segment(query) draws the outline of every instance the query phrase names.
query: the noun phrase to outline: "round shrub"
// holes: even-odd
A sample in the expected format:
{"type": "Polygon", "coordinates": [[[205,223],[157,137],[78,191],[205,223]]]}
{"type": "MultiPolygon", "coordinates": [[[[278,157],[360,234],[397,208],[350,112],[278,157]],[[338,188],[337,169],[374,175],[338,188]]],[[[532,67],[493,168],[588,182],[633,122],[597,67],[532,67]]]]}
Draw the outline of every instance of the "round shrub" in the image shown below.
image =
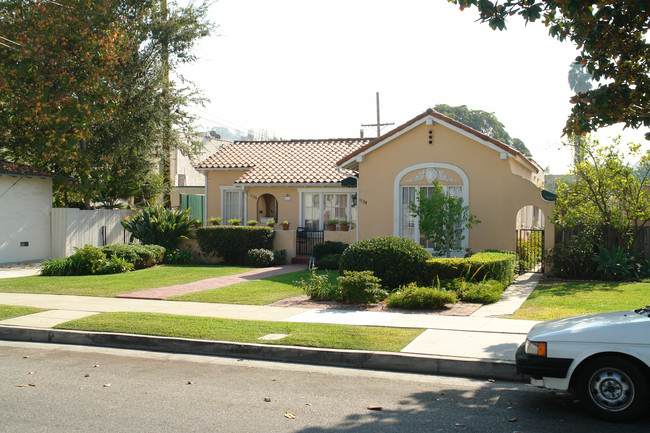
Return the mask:
{"type": "Polygon", "coordinates": [[[123,258],[128,262],[133,264],[135,269],[141,269],[150,267],[161,262],[165,254],[165,248],[159,245],[142,245],[130,243],[128,244],[112,244],[102,247],[101,250],[105,253],[107,258],[109,259],[113,257],[123,258]]]}
{"type": "Polygon", "coordinates": [[[413,309],[434,309],[443,307],[447,304],[452,304],[457,301],[457,297],[455,293],[450,291],[428,287],[418,287],[416,283],[411,283],[390,294],[387,299],[387,306],[396,308],[413,309]]]}
{"type": "Polygon", "coordinates": [[[381,280],[373,275],[372,271],[346,271],[343,275],[337,278],[341,292],[343,301],[354,303],[361,303],[365,304],[385,299],[388,294],[385,290],[381,289],[381,280]]]}
{"type": "Polygon", "coordinates": [[[394,289],[412,282],[418,282],[422,284],[431,283],[426,281],[426,261],[432,257],[425,249],[415,242],[409,239],[398,237],[386,236],[359,241],[349,246],[341,255],[340,271],[361,271],[368,270],[373,272],[376,277],[380,278],[384,287],[394,289]]]}
{"type": "Polygon", "coordinates": [[[273,251],[273,254],[274,258],[272,263],[270,264],[273,266],[280,266],[286,264],[287,260],[287,251],[283,249],[284,250],[277,250],[273,251]]]}
{"type": "Polygon", "coordinates": [[[274,256],[273,251],[266,249],[250,249],[246,254],[246,262],[249,266],[258,267],[267,267],[271,265],[274,260],[274,256]]]}

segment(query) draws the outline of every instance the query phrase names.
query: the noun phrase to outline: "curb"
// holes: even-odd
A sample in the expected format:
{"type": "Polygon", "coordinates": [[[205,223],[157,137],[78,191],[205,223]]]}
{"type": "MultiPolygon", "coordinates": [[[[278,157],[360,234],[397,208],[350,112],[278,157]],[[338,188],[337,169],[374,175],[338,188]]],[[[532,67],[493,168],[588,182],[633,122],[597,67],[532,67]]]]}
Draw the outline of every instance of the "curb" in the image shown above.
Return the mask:
{"type": "Polygon", "coordinates": [[[512,381],[527,381],[526,377],[517,374],[515,363],[510,362],[469,358],[440,357],[412,354],[350,350],[344,350],[228,342],[127,334],[28,328],[0,326],[0,339],[5,340],[92,346],[189,354],[206,355],[331,366],[375,370],[454,376],[512,381]]]}

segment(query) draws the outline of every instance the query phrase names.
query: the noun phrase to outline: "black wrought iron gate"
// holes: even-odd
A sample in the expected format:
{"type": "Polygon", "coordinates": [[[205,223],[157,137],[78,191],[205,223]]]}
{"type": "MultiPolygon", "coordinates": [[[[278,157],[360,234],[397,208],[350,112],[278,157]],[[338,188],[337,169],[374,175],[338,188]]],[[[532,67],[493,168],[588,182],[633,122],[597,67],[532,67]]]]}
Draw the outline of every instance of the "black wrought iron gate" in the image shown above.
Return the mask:
{"type": "Polygon", "coordinates": [[[307,255],[311,256],[313,252],[313,246],[319,243],[322,243],[324,239],[324,234],[323,230],[314,230],[303,227],[298,227],[296,234],[296,251],[297,255],[307,255]]]}
{"type": "Polygon", "coordinates": [[[545,241],[544,237],[545,233],[544,229],[520,229],[516,231],[516,250],[519,260],[519,273],[529,272],[544,273],[544,254],[545,250],[544,245],[545,241]]]}

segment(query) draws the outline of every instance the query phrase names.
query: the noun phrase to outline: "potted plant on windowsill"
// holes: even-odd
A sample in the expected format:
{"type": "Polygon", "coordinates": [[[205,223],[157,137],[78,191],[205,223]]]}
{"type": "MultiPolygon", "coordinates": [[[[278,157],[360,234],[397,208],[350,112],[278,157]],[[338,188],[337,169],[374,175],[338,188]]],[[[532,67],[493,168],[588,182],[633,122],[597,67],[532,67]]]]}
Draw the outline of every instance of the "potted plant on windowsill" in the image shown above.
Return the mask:
{"type": "Polygon", "coordinates": [[[267,220],[266,225],[267,227],[274,228],[275,224],[275,219],[271,218],[272,219],[267,220]]]}
{"type": "Polygon", "coordinates": [[[235,226],[239,226],[240,225],[242,220],[238,218],[231,218],[233,219],[228,219],[228,223],[231,225],[235,226]]]}
{"type": "Polygon", "coordinates": [[[330,231],[335,231],[336,229],[337,224],[338,226],[339,221],[335,219],[331,220],[330,219],[327,223],[328,226],[330,231]]]}
{"type": "Polygon", "coordinates": [[[290,222],[285,220],[281,223],[283,228],[283,230],[289,230],[290,222]]]}
{"type": "Polygon", "coordinates": [[[222,217],[213,217],[209,219],[209,221],[213,226],[220,225],[221,221],[222,221],[222,217]]]}
{"type": "Polygon", "coordinates": [[[257,220],[249,220],[248,222],[247,220],[247,225],[250,226],[255,226],[259,223],[258,222],[257,220]]]}
{"type": "Polygon", "coordinates": [[[350,223],[347,221],[340,221],[339,224],[341,226],[341,230],[344,231],[348,231],[350,226],[350,223]]]}

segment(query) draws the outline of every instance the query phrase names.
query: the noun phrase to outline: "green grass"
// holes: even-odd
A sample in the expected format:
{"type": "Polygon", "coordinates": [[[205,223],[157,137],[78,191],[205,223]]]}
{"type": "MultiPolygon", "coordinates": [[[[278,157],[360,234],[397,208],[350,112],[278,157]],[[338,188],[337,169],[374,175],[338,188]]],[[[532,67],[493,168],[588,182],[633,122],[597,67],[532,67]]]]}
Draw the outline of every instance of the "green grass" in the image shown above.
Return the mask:
{"type": "Polygon", "coordinates": [[[605,312],[635,309],[650,304],[650,282],[567,282],[563,283],[541,282],[519,309],[510,318],[532,320],[548,320],[572,316],[605,312]]]}
{"type": "MultiPolygon", "coordinates": [[[[301,279],[308,280],[311,271],[305,270],[297,272],[279,275],[209,290],[171,297],[166,300],[213,303],[257,305],[264,305],[271,304],[279,300],[304,294],[302,290],[297,284],[301,279]]],[[[337,271],[329,271],[330,281],[336,284],[337,271]]],[[[327,271],[316,271],[320,273],[324,273],[327,271]]]]}
{"type": "Polygon", "coordinates": [[[424,331],[423,329],[412,329],[300,323],[239,320],[147,313],[122,313],[103,313],[57,325],[56,329],[64,329],[149,335],[198,339],[313,347],[378,351],[398,352],[424,331]],[[258,340],[268,334],[289,334],[280,340],[258,340]]]}
{"type": "Polygon", "coordinates": [[[49,294],[112,297],[119,294],[139,290],[186,283],[204,279],[235,274],[248,271],[250,268],[208,265],[163,265],[151,268],[119,274],[64,277],[60,276],[53,277],[35,276],[5,279],[0,279],[0,292],[49,294]]]}
{"type": "Polygon", "coordinates": [[[32,314],[47,310],[38,308],[18,306],[0,305],[0,320],[4,320],[16,317],[32,314]]]}

